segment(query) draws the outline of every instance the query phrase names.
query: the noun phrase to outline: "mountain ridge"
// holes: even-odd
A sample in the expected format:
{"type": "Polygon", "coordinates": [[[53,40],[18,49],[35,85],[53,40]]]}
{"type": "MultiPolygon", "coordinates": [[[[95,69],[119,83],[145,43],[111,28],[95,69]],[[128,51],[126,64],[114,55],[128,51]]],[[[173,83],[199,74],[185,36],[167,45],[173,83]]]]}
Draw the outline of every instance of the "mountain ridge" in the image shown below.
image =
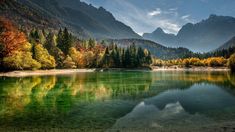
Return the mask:
{"type": "Polygon", "coordinates": [[[185,24],[179,31],[175,37],[169,37],[170,36],[166,33],[163,35],[168,36],[168,37],[163,37],[152,34],[152,37],[150,37],[142,36],[146,39],[149,39],[154,41],[157,42],[156,40],[163,42],[162,44],[166,46],[181,47],[185,47],[196,52],[208,52],[214,50],[222,44],[226,42],[235,35],[235,19],[234,17],[226,16],[220,16],[212,14],[206,19],[199,22],[195,24],[189,23],[185,24]]]}
{"type": "Polygon", "coordinates": [[[52,28],[57,29],[61,27],[67,27],[75,33],[88,38],[91,37],[99,39],[108,38],[116,39],[129,38],[142,38],[138,34],[133,31],[130,27],[119,21],[115,19],[113,15],[102,7],[98,8],[95,7],[79,0],[71,0],[69,3],[65,0],[39,0],[41,1],[35,0],[8,0],[2,2],[0,10],[1,11],[0,15],[5,17],[10,18],[16,22],[25,26],[28,25],[41,28],[41,27],[52,28]],[[46,21],[45,24],[41,23],[42,19],[46,21]],[[24,17],[18,13],[26,15],[24,17]],[[27,24],[24,22],[28,22],[27,24]]]}

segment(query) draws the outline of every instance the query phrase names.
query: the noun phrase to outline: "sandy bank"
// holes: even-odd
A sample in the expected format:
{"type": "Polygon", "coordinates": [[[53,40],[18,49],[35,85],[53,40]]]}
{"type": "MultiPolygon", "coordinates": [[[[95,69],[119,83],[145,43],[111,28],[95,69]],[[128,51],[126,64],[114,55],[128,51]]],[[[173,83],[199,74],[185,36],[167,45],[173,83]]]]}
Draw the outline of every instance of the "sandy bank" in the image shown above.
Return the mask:
{"type": "Polygon", "coordinates": [[[93,72],[97,71],[95,70],[97,69],[55,69],[51,70],[43,70],[27,71],[15,71],[3,73],[0,73],[0,76],[13,77],[19,77],[32,76],[36,76],[51,75],[63,75],[75,73],[93,72]]]}
{"type": "Polygon", "coordinates": [[[131,69],[119,68],[101,69],[62,69],[44,70],[26,71],[14,71],[10,72],[0,73],[0,78],[1,76],[10,77],[20,77],[33,76],[37,76],[54,75],[65,75],[77,73],[93,72],[100,71],[155,71],[153,72],[160,71],[228,71],[230,70],[226,67],[213,68],[211,67],[196,67],[188,68],[170,67],[152,67],[152,70],[144,68],[142,69],[131,69]]]}

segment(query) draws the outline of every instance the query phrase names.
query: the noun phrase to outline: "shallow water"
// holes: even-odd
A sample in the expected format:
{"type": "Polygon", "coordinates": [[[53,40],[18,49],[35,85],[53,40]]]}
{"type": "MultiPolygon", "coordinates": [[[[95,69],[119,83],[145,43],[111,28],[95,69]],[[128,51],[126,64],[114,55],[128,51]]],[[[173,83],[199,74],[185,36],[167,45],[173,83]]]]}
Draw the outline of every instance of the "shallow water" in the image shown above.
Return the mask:
{"type": "Polygon", "coordinates": [[[0,77],[0,131],[100,131],[155,131],[159,130],[164,131],[231,131],[235,130],[235,76],[225,72],[184,72],[180,71],[142,72],[107,72],[81,73],[68,75],[50,76],[39,76],[16,78],[0,77]]]}

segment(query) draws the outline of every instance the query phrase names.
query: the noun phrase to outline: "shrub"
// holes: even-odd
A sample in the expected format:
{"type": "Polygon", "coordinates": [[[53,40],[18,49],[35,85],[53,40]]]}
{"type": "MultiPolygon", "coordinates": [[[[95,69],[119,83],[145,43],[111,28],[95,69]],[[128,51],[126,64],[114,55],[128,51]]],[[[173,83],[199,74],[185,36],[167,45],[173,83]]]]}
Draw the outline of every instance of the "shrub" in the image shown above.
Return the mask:
{"type": "Polygon", "coordinates": [[[229,59],[229,66],[232,72],[235,72],[235,54],[231,55],[231,57],[229,59]]]}

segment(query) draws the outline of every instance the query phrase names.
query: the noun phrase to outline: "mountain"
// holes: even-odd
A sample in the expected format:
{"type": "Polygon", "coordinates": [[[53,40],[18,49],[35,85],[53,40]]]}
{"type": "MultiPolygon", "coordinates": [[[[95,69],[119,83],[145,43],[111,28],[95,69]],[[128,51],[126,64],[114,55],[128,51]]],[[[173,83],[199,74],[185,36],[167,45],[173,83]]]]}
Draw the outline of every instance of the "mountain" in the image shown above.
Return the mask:
{"type": "Polygon", "coordinates": [[[234,37],[221,46],[216,50],[219,50],[228,49],[234,47],[235,47],[235,35],[234,37]]]}
{"type": "MultiPolygon", "coordinates": [[[[157,35],[151,34],[152,35],[151,40],[158,40],[155,42],[165,42],[161,44],[163,44],[167,46],[174,44],[173,46],[176,47],[185,47],[196,52],[206,52],[214,50],[218,47],[220,47],[222,43],[224,43],[235,35],[235,18],[227,16],[225,16],[209,15],[211,16],[207,19],[195,24],[189,23],[183,26],[175,37],[172,37],[172,35],[164,34],[164,36],[166,35],[169,37],[162,37],[161,35],[157,35]]],[[[145,36],[143,37],[145,38],[149,38],[145,36]]]]}
{"type": "Polygon", "coordinates": [[[80,33],[86,34],[86,36],[97,38],[111,38],[115,39],[126,38],[142,38],[137,34],[129,27],[115,19],[113,15],[102,7],[96,8],[92,6],[78,0],[70,0],[69,2],[66,0],[2,0],[0,8],[0,15],[3,16],[14,19],[18,23],[26,25],[26,23],[34,26],[36,25],[40,27],[46,27],[57,28],[66,26],[76,34],[82,34],[80,33]]]}
{"type": "Polygon", "coordinates": [[[189,50],[185,48],[170,48],[166,47],[154,42],[149,40],[139,39],[115,39],[113,40],[108,40],[109,43],[112,42],[116,44],[121,47],[127,47],[134,43],[136,46],[148,49],[151,53],[153,55],[161,59],[176,59],[185,57],[187,55],[192,55],[192,51],[189,50]]]}
{"type": "Polygon", "coordinates": [[[163,44],[168,47],[175,47],[174,43],[175,37],[175,35],[173,34],[168,34],[164,32],[161,28],[157,28],[154,32],[150,33],[145,33],[143,34],[143,38],[154,41],[155,42],[163,44]]]}

